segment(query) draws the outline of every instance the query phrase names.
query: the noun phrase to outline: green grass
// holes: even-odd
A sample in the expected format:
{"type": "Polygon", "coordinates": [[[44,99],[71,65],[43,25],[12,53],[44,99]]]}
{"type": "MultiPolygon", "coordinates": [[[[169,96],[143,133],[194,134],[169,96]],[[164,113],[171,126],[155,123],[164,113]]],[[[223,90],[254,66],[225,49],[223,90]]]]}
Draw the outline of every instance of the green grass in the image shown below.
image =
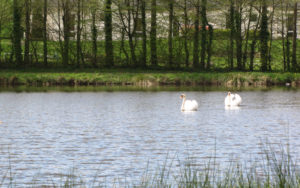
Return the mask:
{"type": "Polygon", "coordinates": [[[14,86],[18,85],[35,86],[54,86],[61,85],[70,86],[91,85],[95,86],[100,85],[125,85],[148,86],[171,85],[176,86],[197,86],[204,85],[227,86],[250,86],[248,85],[257,86],[282,85],[289,83],[295,86],[300,84],[300,73],[291,73],[273,72],[269,73],[253,72],[198,72],[176,71],[148,70],[136,69],[138,70],[128,69],[120,69],[105,69],[101,70],[91,69],[34,69],[18,70],[4,69],[0,70],[0,82],[2,86],[14,86]]]}

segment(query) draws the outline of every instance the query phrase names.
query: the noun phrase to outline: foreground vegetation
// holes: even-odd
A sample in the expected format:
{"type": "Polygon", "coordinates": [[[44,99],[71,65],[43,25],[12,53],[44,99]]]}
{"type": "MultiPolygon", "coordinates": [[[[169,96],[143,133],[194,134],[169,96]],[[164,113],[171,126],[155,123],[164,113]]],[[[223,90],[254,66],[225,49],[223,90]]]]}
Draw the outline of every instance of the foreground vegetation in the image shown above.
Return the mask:
{"type": "Polygon", "coordinates": [[[200,72],[178,71],[150,70],[138,69],[139,70],[123,69],[119,69],[105,69],[101,70],[89,69],[47,69],[49,70],[39,69],[17,70],[5,69],[0,71],[0,85],[5,86],[18,86],[22,85],[29,86],[73,86],[88,85],[92,86],[105,85],[109,86],[110,85],[131,85],[148,87],[149,86],[174,85],[181,86],[206,86],[210,85],[219,86],[261,86],[284,85],[300,86],[300,73],[274,72],[270,73],[252,72],[200,72]]]}
{"type": "MultiPolygon", "coordinates": [[[[251,187],[255,188],[264,187],[270,188],[271,187],[277,188],[290,187],[300,187],[300,171],[299,167],[293,160],[288,149],[273,150],[275,149],[267,145],[262,151],[262,155],[260,159],[253,160],[252,162],[244,161],[244,163],[234,162],[226,166],[219,165],[215,157],[213,157],[208,161],[202,161],[200,166],[193,165],[200,161],[195,161],[188,159],[184,162],[171,159],[166,160],[164,163],[159,165],[156,172],[146,170],[141,177],[133,177],[137,179],[132,182],[126,180],[126,177],[118,177],[116,181],[112,182],[108,182],[102,179],[96,174],[92,181],[85,182],[83,177],[76,173],[76,169],[72,169],[68,174],[61,174],[60,178],[45,180],[46,178],[38,176],[33,177],[33,181],[29,185],[33,187],[105,187],[124,187],[155,188],[166,187],[199,188],[204,187],[211,188],[218,187],[222,188],[245,187],[251,187]]],[[[16,187],[20,186],[19,182],[11,175],[14,174],[13,169],[8,169],[7,173],[1,177],[0,187],[16,187]]]]}

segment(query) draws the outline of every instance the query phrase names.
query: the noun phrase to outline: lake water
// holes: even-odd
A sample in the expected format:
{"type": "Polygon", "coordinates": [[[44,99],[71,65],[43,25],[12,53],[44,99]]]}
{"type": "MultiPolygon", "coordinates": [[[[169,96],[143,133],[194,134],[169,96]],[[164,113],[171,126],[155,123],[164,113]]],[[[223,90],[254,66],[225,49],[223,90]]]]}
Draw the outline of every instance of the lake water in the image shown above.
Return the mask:
{"type": "Polygon", "coordinates": [[[259,158],[262,153],[262,145],[267,139],[269,143],[284,146],[288,143],[295,160],[300,158],[300,90],[273,89],[238,92],[243,99],[242,105],[237,109],[224,109],[224,101],[227,91],[202,91],[165,91],[155,92],[151,91],[77,92],[0,92],[0,119],[2,123],[0,127],[0,178],[12,174],[15,184],[24,186],[36,180],[41,180],[44,185],[46,181],[55,181],[75,168],[77,173],[85,182],[90,182],[96,177],[110,183],[124,177],[133,178],[140,178],[146,169],[154,171],[168,158],[184,161],[187,157],[199,162],[214,156],[220,164],[226,164],[232,160],[247,161],[259,158]],[[197,99],[200,109],[196,112],[180,112],[181,101],[179,95],[184,92],[188,99],[197,99]]]}

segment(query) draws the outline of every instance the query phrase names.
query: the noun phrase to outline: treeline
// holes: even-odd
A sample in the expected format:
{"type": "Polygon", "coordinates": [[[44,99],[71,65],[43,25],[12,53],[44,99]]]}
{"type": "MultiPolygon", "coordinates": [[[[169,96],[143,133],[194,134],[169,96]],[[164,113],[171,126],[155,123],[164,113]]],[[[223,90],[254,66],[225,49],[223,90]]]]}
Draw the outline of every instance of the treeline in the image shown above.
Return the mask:
{"type": "Polygon", "coordinates": [[[182,69],[190,69],[199,71],[224,69],[229,70],[251,71],[255,70],[266,71],[278,70],[289,71],[298,71],[297,26],[299,7],[297,1],[285,0],[148,0],[0,0],[0,66],[5,67],[57,66],[72,67],[114,67],[119,66],[142,67],[158,67],[182,69]]]}

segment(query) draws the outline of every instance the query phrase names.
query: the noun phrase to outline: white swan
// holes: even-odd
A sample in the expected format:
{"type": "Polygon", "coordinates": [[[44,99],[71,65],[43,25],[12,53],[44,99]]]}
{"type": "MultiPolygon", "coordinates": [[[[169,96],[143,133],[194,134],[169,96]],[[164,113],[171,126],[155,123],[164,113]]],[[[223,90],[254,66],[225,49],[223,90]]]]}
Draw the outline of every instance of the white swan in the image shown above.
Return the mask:
{"type": "Polygon", "coordinates": [[[241,104],[242,100],[242,98],[237,94],[231,94],[231,92],[228,92],[227,96],[225,98],[225,102],[224,100],[225,106],[237,106],[241,104]]]}
{"type": "Polygon", "coordinates": [[[183,94],[179,97],[182,99],[183,99],[181,107],[181,111],[197,111],[198,107],[198,104],[196,100],[186,100],[186,98],[185,94],[183,94]]]}

